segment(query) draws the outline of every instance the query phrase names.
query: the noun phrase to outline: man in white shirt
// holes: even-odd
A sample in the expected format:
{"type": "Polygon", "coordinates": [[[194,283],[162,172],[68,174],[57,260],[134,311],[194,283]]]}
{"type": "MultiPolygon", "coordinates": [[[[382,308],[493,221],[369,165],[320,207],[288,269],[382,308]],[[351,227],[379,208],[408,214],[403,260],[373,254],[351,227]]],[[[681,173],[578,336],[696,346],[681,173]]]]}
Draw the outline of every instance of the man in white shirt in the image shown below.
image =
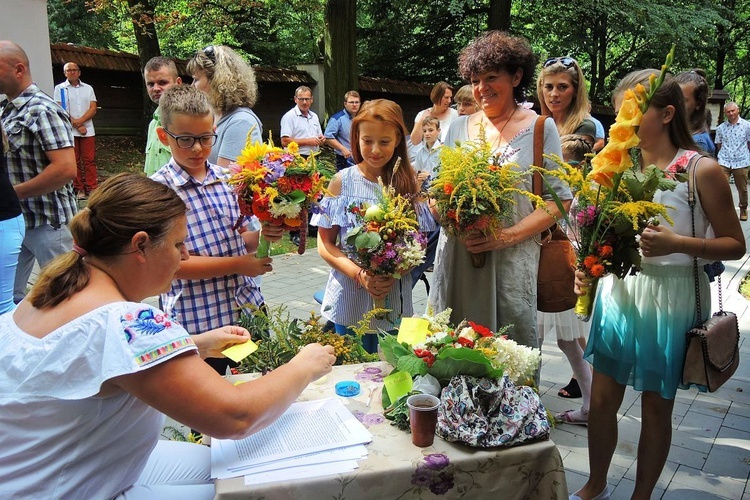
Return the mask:
{"type": "MultiPolygon", "coordinates": [[[[282,116],[280,129],[282,147],[286,147],[292,142],[296,142],[299,146],[299,154],[306,158],[312,154],[319,152],[320,148],[326,141],[318,116],[309,108],[313,102],[312,91],[308,86],[300,86],[295,91],[294,101],[297,105],[282,116]]],[[[290,240],[295,244],[300,245],[299,231],[290,231],[290,240]]],[[[308,236],[317,236],[317,228],[308,226],[308,236]]],[[[308,219],[312,215],[308,213],[308,219]]]]}
{"type": "Polygon", "coordinates": [[[310,108],[313,102],[312,91],[309,87],[301,86],[295,90],[294,99],[296,106],[283,115],[281,122],[281,128],[280,133],[282,146],[286,147],[292,142],[296,142],[299,146],[299,151],[302,156],[307,157],[311,154],[319,152],[320,148],[326,141],[318,116],[310,108]]]}
{"type": "Polygon", "coordinates": [[[93,88],[80,80],[81,71],[77,64],[73,62],[64,64],[64,70],[66,81],[57,85],[54,90],[54,99],[69,115],[75,143],[75,153],[77,169],[77,176],[73,183],[78,199],[84,199],[98,186],[95,158],[95,132],[92,120],[97,111],[97,100],[93,88]]]}
{"type": "Polygon", "coordinates": [[[738,105],[732,101],[725,104],[724,109],[727,120],[718,126],[716,130],[715,141],[718,161],[727,179],[733,177],[738,192],[740,213],[740,221],[747,221],[748,194],[747,190],[748,170],[750,166],[750,123],[740,117],[738,105]]]}

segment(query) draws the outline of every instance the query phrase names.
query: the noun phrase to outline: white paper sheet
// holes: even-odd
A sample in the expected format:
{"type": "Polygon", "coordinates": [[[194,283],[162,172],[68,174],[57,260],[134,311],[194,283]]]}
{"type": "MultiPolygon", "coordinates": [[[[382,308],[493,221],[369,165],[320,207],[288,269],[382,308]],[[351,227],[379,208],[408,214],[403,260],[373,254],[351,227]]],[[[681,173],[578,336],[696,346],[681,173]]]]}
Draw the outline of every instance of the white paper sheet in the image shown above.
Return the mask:
{"type": "Polygon", "coordinates": [[[224,440],[212,439],[211,453],[212,477],[230,477],[244,474],[248,467],[333,449],[368,443],[372,440],[372,435],[337,398],[294,403],[279,419],[270,426],[243,440],[224,440]],[[235,472],[230,476],[226,475],[231,472],[235,472]]]}
{"type": "Polygon", "coordinates": [[[344,461],[321,465],[312,465],[302,466],[250,475],[244,476],[244,483],[248,486],[257,485],[270,482],[284,481],[290,478],[301,479],[349,472],[355,470],[358,466],[357,461],[344,461]]]}
{"type": "MultiPolygon", "coordinates": [[[[224,479],[244,475],[254,474],[302,466],[328,464],[345,461],[360,460],[367,458],[368,454],[367,449],[364,445],[356,445],[350,447],[340,448],[283,459],[258,465],[252,465],[245,467],[239,467],[224,471],[217,470],[216,479],[224,479]]],[[[212,461],[212,471],[215,471],[213,459],[212,461]]]]}

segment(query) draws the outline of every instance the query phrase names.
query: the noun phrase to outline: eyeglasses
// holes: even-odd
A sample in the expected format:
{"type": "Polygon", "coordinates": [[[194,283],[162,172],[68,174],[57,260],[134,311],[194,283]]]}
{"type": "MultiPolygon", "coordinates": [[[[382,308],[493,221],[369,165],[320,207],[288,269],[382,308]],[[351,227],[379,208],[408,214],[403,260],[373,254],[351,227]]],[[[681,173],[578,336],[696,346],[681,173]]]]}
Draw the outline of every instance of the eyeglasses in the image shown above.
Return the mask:
{"type": "Polygon", "coordinates": [[[206,147],[211,147],[217,142],[217,134],[210,134],[199,136],[186,135],[176,136],[165,128],[164,131],[175,140],[178,147],[184,149],[189,149],[193,147],[196,141],[199,141],[201,146],[206,147]]]}
{"type": "Polygon", "coordinates": [[[215,48],[213,45],[209,45],[202,49],[202,51],[211,62],[215,64],[216,63],[216,59],[215,48]]]}
{"type": "Polygon", "coordinates": [[[347,101],[346,104],[352,105],[359,104],[360,104],[360,101],[347,101]]]}
{"type": "Polygon", "coordinates": [[[63,71],[66,73],[71,73],[80,72],[80,69],[68,69],[63,71]]]}
{"type": "Polygon", "coordinates": [[[550,58],[545,61],[542,67],[546,68],[554,64],[559,63],[563,65],[566,68],[577,66],[577,62],[574,58],[568,57],[557,57],[555,58],[550,58]]]}

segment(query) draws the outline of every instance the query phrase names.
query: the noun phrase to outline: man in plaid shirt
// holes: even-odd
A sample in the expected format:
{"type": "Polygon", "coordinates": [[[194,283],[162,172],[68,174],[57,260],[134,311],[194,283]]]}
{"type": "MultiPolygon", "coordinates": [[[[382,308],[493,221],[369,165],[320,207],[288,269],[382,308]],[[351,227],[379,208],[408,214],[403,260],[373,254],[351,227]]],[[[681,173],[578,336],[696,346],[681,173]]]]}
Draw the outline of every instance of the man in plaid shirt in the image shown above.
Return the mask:
{"type": "Polygon", "coordinates": [[[77,173],[71,125],[62,109],[33,83],[27,55],[20,46],[10,41],[0,40],[0,94],[5,94],[6,98],[0,101],[0,121],[8,136],[10,148],[7,154],[8,175],[21,203],[26,225],[26,232],[21,251],[14,286],[14,301],[19,302],[25,297],[27,282],[36,259],[42,267],[55,257],[72,249],[72,237],[67,225],[78,210],[71,181],[75,178],[77,173]]]}

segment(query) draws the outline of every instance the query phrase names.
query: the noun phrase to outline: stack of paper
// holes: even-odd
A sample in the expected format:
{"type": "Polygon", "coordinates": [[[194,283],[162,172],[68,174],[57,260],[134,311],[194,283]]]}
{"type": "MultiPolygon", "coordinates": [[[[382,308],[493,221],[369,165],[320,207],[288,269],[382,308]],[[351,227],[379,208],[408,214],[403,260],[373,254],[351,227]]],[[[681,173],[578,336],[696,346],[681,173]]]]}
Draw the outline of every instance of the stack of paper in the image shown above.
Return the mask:
{"type": "Polygon", "coordinates": [[[295,403],[272,425],[243,440],[229,440],[211,439],[212,478],[222,479],[245,475],[245,485],[253,485],[275,481],[304,478],[351,471],[357,468],[357,461],[367,457],[367,448],[363,445],[372,441],[372,435],[351,413],[338,398],[295,403]]]}

